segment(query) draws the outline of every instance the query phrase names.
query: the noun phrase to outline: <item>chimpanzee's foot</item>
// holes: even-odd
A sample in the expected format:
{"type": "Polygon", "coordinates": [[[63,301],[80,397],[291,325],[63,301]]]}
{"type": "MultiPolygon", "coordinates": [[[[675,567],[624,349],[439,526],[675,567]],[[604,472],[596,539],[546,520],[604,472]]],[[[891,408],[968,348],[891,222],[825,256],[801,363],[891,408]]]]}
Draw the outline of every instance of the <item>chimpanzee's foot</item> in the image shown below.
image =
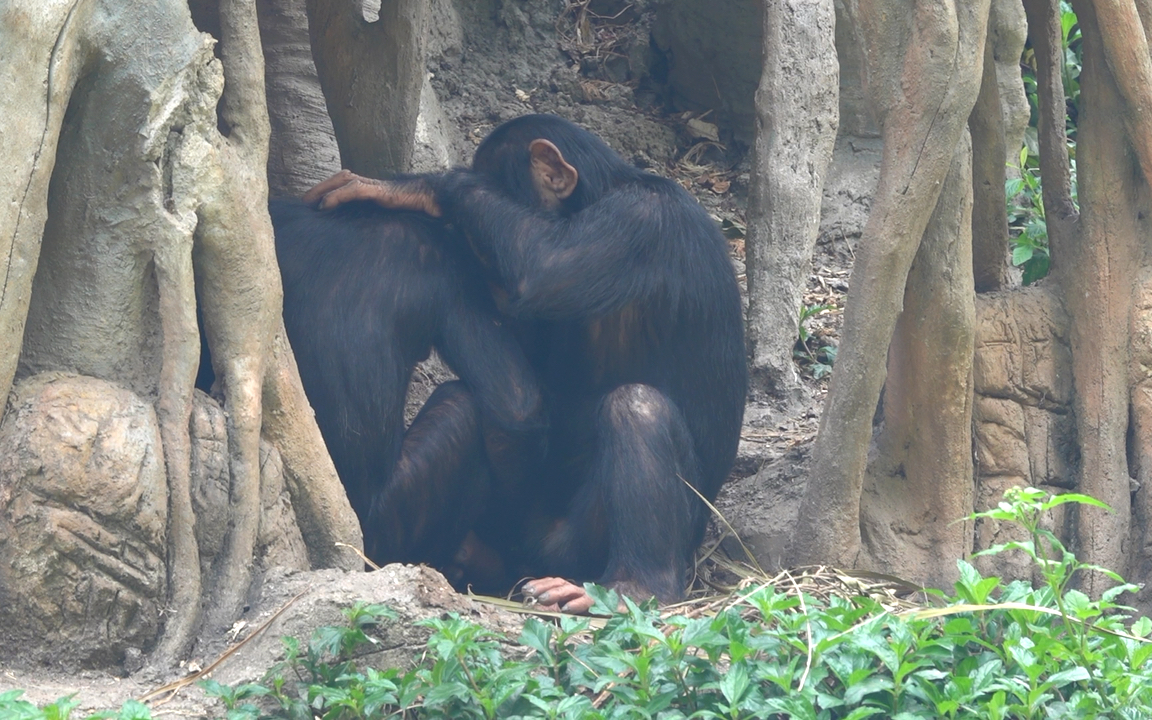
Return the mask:
{"type": "Polygon", "coordinates": [[[443,573],[457,591],[464,591],[470,586],[476,586],[480,592],[487,592],[493,588],[506,587],[506,573],[503,558],[492,548],[486,544],[473,532],[469,531],[453,559],[452,564],[443,569],[443,573]]]}

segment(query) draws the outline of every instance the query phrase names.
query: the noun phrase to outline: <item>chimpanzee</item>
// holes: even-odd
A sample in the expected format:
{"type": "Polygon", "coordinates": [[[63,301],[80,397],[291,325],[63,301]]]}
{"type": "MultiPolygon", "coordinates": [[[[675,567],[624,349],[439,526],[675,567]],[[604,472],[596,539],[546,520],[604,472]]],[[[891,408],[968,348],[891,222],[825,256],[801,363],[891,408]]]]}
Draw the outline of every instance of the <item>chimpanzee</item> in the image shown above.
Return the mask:
{"type": "Polygon", "coordinates": [[[351,203],[331,212],[320,212],[297,201],[274,200],[269,203],[284,291],[284,322],[304,387],[330,454],[364,530],[366,552],[375,562],[422,562],[464,573],[459,565],[482,568],[481,574],[500,574],[487,560],[460,556],[481,548],[470,533],[485,506],[506,507],[509,497],[522,497],[521,482],[545,443],[543,407],[534,375],[513,333],[497,311],[475,259],[443,223],[420,213],[388,210],[370,203],[351,203]],[[461,379],[437,387],[405,433],[404,414],[406,391],[414,365],[428,356],[433,346],[461,379]]]}
{"type": "MultiPolygon", "coordinates": [[[[471,170],[457,169],[443,175],[376,181],[341,172],[304,195],[328,208],[356,198],[441,216],[461,231],[493,282],[501,310],[532,328],[526,349],[542,381],[551,421],[545,476],[533,486],[527,541],[533,572],[580,580],[593,579],[631,595],[667,601],[682,597],[693,552],[702,540],[708,511],[689,484],[711,501],[730,471],[738,442],[747,383],[741,302],[725,239],[707,214],[679,184],[634,168],[592,134],[558,117],[531,114],[498,126],[478,148],[471,170]]],[[[544,604],[571,611],[587,611],[592,602],[582,588],[557,577],[531,582],[524,590],[544,604]]]]}

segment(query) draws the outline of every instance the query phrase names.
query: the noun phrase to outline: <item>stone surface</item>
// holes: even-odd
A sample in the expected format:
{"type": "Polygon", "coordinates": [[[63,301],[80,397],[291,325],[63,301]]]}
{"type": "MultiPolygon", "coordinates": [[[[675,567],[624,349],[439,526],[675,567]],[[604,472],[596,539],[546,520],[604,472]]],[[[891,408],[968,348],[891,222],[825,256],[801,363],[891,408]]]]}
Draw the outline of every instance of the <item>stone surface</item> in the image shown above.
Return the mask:
{"type": "MultiPolygon", "coordinates": [[[[0,428],[0,657],[65,667],[121,667],[130,648],[149,648],[159,630],[167,591],[166,573],[168,490],[159,428],[153,406],[120,386],[96,378],[47,372],[21,381],[12,392],[9,409],[0,428]]],[[[206,575],[227,531],[229,471],[224,413],[211,398],[197,392],[192,419],[192,486],[202,570],[206,575]]],[[[264,510],[256,555],[257,574],[275,566],[301,570],[308,566],[307,553],[284,485],[282,463],[274,447],[261,443],[261,499],[264,510]]]]}
{"type": "Polygon", "coordinates": [[[0,427],[0,656],[19,651],[23,658],[40,664],[119,665],[127,648],[150,645],[158,629],[166,588],[165,557],[166,551],[167,487],[158,426],[153,408],[129,391],[108,382],[85,377],[47,374],[24,380],[13,389],[9,411],[0,427]]]}
{"type": "MultiPolygon", "coordinates": [[[[976,481],[975,509],[993,508],[1002,498],[1004,491],[1013,486],[1033,486],[1053,492],[1074,488],[1077,466],[1074,420],[1071,407],[1071,354],[1064,328],[1068,325],[1060,303],[1043,285],[978,295],[974,369],[975,395],[973,414],[976,481]]],[[[1007,578],[1033,579],[1034,566],[1017,552],[977,558],[974,562],[981,572],[1007,578]]],[[[974,550],[979,551],[1001,542],[1026,539],[1019,529],[983,519],[976,524],[974,550]]],[[[1046,527],[1065,539],[1069,537],[1063,505],[1045,521],[1046,527]]]]}

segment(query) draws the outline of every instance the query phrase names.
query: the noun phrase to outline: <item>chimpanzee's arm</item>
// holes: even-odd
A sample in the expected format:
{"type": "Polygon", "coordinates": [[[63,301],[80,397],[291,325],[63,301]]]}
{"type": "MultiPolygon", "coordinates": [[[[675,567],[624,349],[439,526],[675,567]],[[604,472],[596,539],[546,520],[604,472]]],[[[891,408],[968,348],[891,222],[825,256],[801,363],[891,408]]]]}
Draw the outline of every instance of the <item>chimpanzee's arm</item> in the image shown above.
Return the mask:
{"type": "Polygon", "coordinates": [[[471,391],[481,411],[486,451],[496,486],[497,498],[511,502],[530,482],[537,481],[546,448],[547,417],[536,377],[509,324],[511,320],[498,315],[485,289],[468,286],[460,289],[445,311],[441,334],[436,346],[443,358],[471,391]]]}
{"type": "Polygon", "coordinates": [[[667,244],[684,230],[672,227],[676,199],[664,192],[631,183],[612,191],[587,208],[567,217],[537,211],[508,197],[483,177],[469,171],[457,170],[440,177],[423,179],[432,186],[444,218],[462,230],[483,262],[496,271],[508,295],[508,310],[513,314],[557,319],[594,316],[609,312],[650,293],[656,283],[668,277],[668,263],[680,252],[667,244]]]}
{"type": "Polygon", "coordinates": [[[543,405],[535,374],[509,325],[510,320],[500,317],[486,295],[477,297],[474,292],[462,292],[445,312],[442,336],[436,344],[437,350],[455,373],[466,383],[478,400],[484,413],[504,428],[515,431],[544,426],[543,405]]]}

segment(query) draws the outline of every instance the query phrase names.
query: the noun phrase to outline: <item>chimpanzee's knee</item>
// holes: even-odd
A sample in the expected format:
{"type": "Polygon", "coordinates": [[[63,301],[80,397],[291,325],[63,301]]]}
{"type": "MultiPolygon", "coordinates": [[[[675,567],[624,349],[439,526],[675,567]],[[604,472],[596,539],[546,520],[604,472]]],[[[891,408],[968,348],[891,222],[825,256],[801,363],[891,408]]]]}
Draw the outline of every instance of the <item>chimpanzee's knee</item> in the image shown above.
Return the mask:
{"type": "Polygon", "coordinates": [[[677,496],[683,493],[683,480],[695,483],[697,471],[694,444],[682,414],[669,397],[653,386],[642,384],[622,385],[606,395],[601,404],[597,441],[599,461],[598,476],[612,487],[643,485],[654,491],[656,487],[673,487],[677,496]]]}
{"type": "Polygon", "coordinates": [[[643,384],[629,384],[620,386],[606,395],[601,405],[601,417],[615,432],[636,433],[667,432],[670,425],[674,424],[677,413],[670,399],[656,388],[643,384]]]}

